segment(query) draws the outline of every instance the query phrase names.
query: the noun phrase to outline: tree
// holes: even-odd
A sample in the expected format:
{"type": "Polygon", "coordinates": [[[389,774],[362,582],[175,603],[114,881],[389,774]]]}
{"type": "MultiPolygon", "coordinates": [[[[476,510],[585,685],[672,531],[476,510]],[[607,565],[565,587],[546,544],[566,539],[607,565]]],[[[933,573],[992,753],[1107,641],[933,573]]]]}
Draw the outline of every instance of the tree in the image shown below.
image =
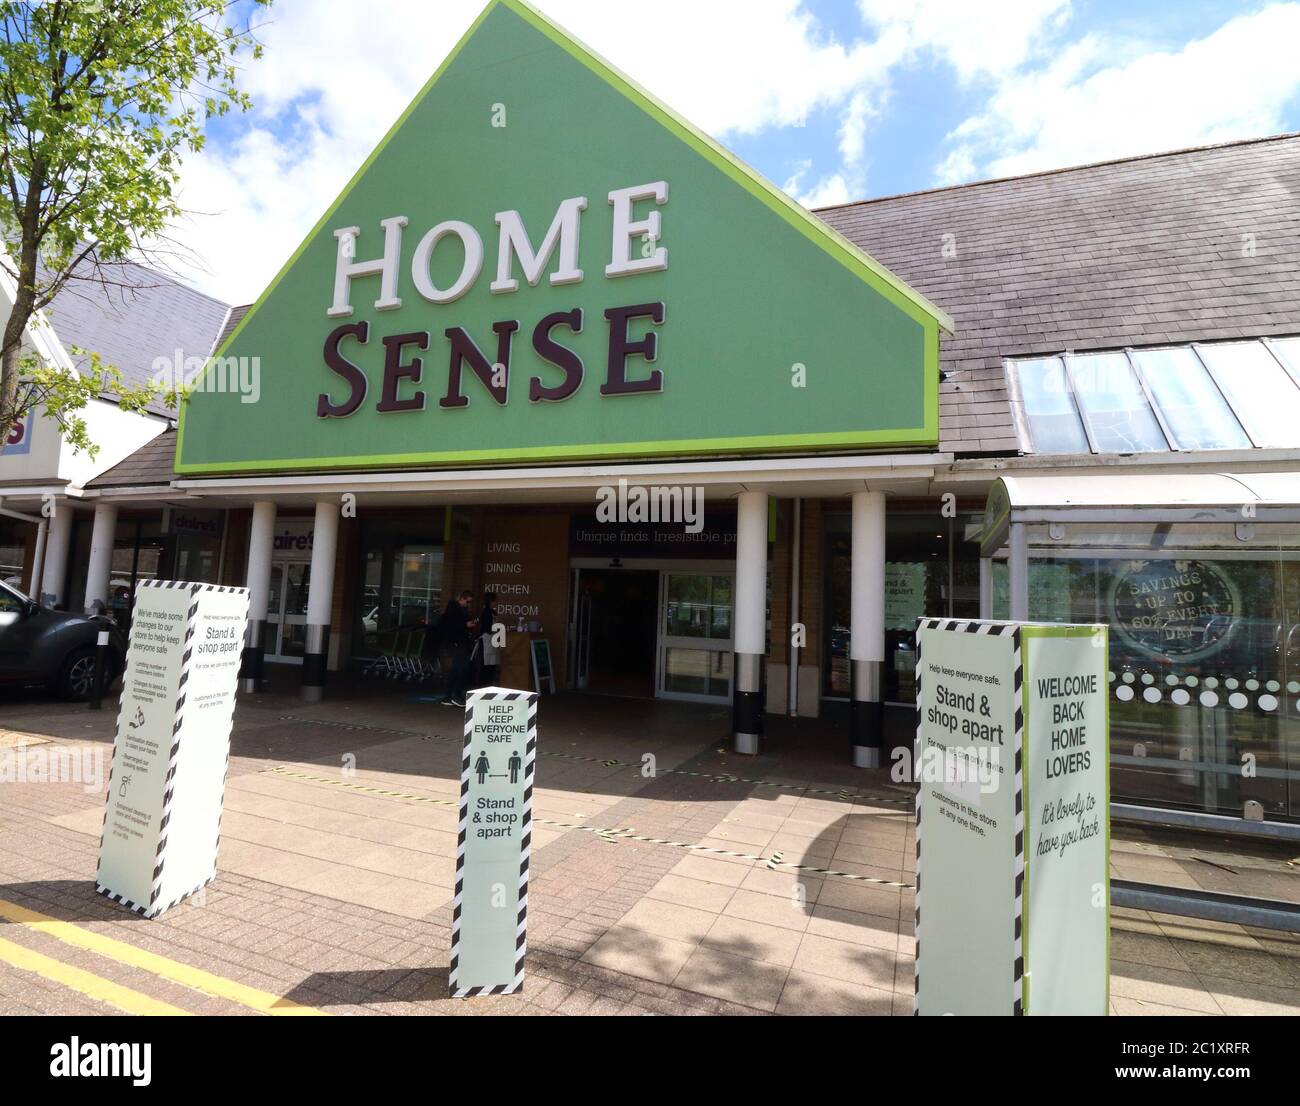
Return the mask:
{"type": "Polygon", "coordinates": [[[0,339],[0,451],[15,423],[37,407],[56,422],[74,449],[95,450],[79,412],[100,395],[113,396],[124,409],[140,411],[162,394],[173,405],[176,395],[159,385],[129,386],[115,367],[102,365],[91,351],[89,372],[82,375],[22,353],[24,331],[72,281],[131,288],[117,277],[122,261],[156,259],[169,226],[182,213],[176,195],[182,156],[203,147],[205,122],[236,107],[246,111],[250,100],[237,87],[240,60],[262,54],[250,31],[229,25],[226,0],[0,0],[0,244],[0,264],[15,285],[15,302],[0,339]]]}

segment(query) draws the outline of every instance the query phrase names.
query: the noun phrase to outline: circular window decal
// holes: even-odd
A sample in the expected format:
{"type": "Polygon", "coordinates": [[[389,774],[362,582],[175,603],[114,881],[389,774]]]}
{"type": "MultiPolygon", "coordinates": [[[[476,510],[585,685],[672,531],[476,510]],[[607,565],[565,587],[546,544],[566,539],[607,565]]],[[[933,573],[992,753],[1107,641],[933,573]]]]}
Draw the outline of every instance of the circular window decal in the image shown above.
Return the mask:
{"type": "Polygon", "coordinates": [[[1121,638],[1145,654],[1166,659],[1193,660],[1209,656],[1222,647],[1233,633],[1241,603],[1234,585],[1209,562],[1193,560],[1163,561],[1130,561],[1114,579],[1110,596],[1111,623],[1121,638]]]}

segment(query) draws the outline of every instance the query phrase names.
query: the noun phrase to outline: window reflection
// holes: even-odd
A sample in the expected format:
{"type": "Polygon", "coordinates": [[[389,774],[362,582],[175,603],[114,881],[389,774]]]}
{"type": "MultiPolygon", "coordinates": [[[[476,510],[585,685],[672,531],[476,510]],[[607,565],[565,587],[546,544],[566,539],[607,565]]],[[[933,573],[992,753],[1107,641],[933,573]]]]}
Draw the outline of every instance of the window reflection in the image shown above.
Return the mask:
{"type": "Polygon", "coordinates": [[[1272,448],[1300,445],[1300,338],[1284,338],[1029,358],[1007,361],[1008,381],[1023,413],[1024,448],[1037,453],[1127,453],[1181,450],[1272,448]]]}
{"type": "MultiPolygon", "coordinates": [[[[915,701],[915,621],[922,616],[973,618],[979,614],[979,561],[978,538],[982,525],[982,513],[961,511],[953,518],[936,520],[931,510],[909,511],[891,506],[886,518],[885,657],[882,675],[884,696],[887,701],[909,703],[915,701]]],[[[850,511],[836,511],[825,515],[825,582],[823,642],[823,695],[847,698],[851,692],[851,568],[850,511]]]]}
{"type": "Polygon", "coordinates": [[[1258,445],[1262,447],[1282,447],[1300,444],[1300,390],[1284,368],[1261,342],[1223,343],[1198,346],[1197,350],[1258,445]]]}
{"type": "Polygon", "coordinates": [[[731,636],[731,596],[732,582],[729,576],[698,574],[686,575],[670,574],[666,582],[665,635],[671,637],[704,638],[729,640],[731,636]]]}
{"type": "Polygon", "coordinates": [[[1043,453],[1089,453],[1089,444],[1072,397],[1062,361],[1056,357],[1019,362],[1015,365],[1023,404],[1035,451],[1043,453]]]}
{"type": "Polygon", "coordinates": [[[1251,443],[1214,382],[1191,349],[1183,347],[1133,352],[1134,361],[1144,376],[1166,422],[1175,436],[1177,447],[1186,450],[1231,449],[1250,449],[1251,443]]]}
{"type": "Polygon", "coordinates": [[[1110,628],[1110,708],[1113,798],[1118,802],[1175,807],[1241,816],[1246,801],[1260,802],[1265,816],[1300,817],[1300,578],[1300,563],[1293,552],[1300,544],[1295,527],[1269,527],[1270,534],[1244,545],[1231,525],[1166,525],[1158,531],[1153,527],[1082,527],[1069,535],[1068,549],[1048,550],[1046,533],[1035,529],[1029,580],[1030,617],[1036,621],[1105,622],[1110,628]]]}
{"type": "Polygon", "coordinates": [[[1168,449],[1168,444],[1126,356],[1120,352],[1070,357],[1067,362],[1076,396],[1086,418],[1097,449],[1102,452],[1144,452],[1168,449]]]}
{"type": "Polygon", "coordinates": [[[444,605],[441,592],[443,548],[433,537],[433,523],[426,529],[409,520],[371,520],[361,531],[361,584],[356,606],[353,654],[358,657],[371,658],[392,647],[397,632],[435,626],[444,605]]]}

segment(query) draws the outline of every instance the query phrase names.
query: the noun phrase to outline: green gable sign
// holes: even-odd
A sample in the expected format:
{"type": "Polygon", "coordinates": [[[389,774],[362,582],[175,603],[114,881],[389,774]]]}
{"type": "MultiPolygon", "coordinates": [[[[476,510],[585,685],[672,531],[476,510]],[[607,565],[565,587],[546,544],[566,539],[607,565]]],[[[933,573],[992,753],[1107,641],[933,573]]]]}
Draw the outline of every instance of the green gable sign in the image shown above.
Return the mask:
{"type": "Polygon", "coordinates": [[[932,446],[937,442],[938,340],[945,317],[907,286],[519,0],[493,0],[220,350],[182,410],[176,469],[182,473],[325,469],[932,446]],[[246,378],[254,357],[261,376],[257,399],[224,386],[240,363],[246,378]]]}

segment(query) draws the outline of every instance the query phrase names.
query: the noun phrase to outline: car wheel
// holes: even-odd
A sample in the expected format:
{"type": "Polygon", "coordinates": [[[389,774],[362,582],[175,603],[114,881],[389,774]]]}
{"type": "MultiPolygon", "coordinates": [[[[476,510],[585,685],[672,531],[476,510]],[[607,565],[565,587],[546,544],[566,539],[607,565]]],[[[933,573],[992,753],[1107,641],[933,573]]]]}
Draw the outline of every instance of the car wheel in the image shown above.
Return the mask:
{"type": "Polygon", "coordinates": [[[71,701],[79,701],[89,698],[93,685],[95,669],[95,649],[90,646],[73,651],[65,661],[58,681],[58,691],[61,698],[71,701]]]}

